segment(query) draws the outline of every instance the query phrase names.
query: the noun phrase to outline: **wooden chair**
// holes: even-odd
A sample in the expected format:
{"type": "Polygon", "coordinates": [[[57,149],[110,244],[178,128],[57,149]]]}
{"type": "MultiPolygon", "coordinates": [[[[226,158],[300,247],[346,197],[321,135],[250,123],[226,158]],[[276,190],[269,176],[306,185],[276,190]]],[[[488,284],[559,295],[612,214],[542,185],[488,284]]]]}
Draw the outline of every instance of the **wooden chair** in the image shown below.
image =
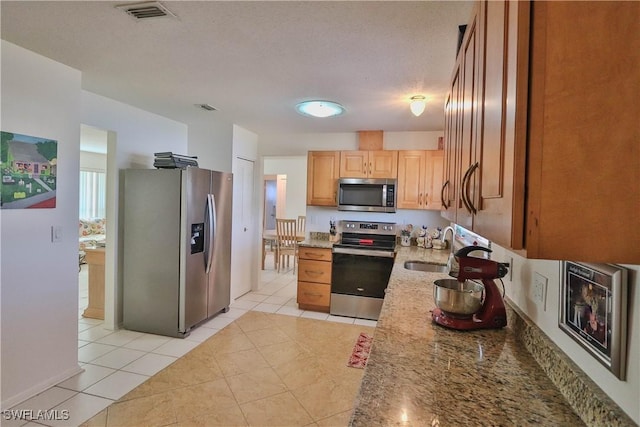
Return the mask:
{"type": "Polygon", "coordinates": [[[298,216],[297,223],[297,231],[299,234],[303,234],[305,232],[306,222],[306,216],[298,216]]]}
{"type": "Polygon", "coordinates": [[[276,255],[278,257],[277,270],[279,274],[280,268],[283,267],[284,257],[287,256],[287,268],[289,265],[289,257],[294,256],[293,267],[293,272],[295,275],[297,252],[297,246],[296,231],[297,221],[294,219],[276,219],[277,244],[276,255]]]}

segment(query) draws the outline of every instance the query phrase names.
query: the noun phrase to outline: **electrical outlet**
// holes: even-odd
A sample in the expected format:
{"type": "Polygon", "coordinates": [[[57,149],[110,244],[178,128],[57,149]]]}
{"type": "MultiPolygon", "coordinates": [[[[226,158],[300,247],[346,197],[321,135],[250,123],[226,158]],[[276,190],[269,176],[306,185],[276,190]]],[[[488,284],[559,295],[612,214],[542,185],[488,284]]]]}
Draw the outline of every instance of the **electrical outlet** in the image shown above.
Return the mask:
{"type": "Polygon", "coordinates": [[[546,308],[546,295],[548,279],[540,274],[535,272],[534,277],[533,287],[532,291],[533,295],[533,300],[538,304],[542,305],[544,311],[546,308]]]}

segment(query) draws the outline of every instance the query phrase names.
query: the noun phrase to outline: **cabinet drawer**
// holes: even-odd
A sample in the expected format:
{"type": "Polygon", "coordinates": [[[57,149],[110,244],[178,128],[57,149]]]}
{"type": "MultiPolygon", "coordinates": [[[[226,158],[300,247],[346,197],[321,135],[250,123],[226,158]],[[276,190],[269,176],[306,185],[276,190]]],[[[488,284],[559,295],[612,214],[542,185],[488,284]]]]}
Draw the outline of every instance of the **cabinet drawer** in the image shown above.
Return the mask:
{"type": "Polygon", "coordinates": [[[300,281],[329,284],[331,283],[331,262],[299,259],[298,277],[299,282],[300,281]]]}
{"type": "Polygon", "coordinates": [[[326,249],[307,247],[299,247],[299,259],[304,259],[322,261],[332,261],[332,253],[331,249],[326,249]]]}
{"type": "Polygon", "coordinates": [[[297,297],[297,301],[299,305],[309,305],[319,307],[329,307],[330,303],[330,285],[305,282],[299,280],[298,284],[297,297]]]}

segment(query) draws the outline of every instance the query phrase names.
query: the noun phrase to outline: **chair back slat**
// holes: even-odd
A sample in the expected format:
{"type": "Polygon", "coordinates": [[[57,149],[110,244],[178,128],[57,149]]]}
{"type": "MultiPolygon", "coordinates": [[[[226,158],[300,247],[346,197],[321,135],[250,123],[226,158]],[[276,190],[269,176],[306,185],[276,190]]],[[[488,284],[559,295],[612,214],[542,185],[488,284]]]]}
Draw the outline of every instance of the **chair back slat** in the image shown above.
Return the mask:
{"type": "Polygon", "coordinates": [[[278,240],[278,244],[282,247],[296,247],[296,231],[297,221],[294,219],[276,219],[276,228],[278,240]]]}
{"type": "Polygon", "coordinates": [[[305,233],[306,221],[306,216],[298,216],[297,221],[297,232],[301,234],[304,233],[305,233]]]}

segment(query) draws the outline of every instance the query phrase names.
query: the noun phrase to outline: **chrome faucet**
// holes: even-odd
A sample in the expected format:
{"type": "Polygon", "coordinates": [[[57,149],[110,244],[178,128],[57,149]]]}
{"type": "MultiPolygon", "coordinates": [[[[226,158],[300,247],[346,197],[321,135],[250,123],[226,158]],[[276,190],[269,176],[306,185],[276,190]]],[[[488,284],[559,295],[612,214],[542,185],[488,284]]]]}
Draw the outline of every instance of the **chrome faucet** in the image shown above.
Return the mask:
{"type": "Polygon", "coordinates": [[[441,238],[441,242],[445,244],[447,243],[446,237],[447,231],[451,231],[452,236],[451,239],[451,245],[450,247],[452,251],[453,249],[453,243],[455,236],[455,230],[453,227],[449,226],[448,226],[443,230],[441,238]]]}
{"type": "Polygon", "coordinates": [[[455,237],[455,230],[452,226],[448,226],[443,230],[441,238],[441,242],[445,245],[447,244],[446,235],[448,231],[451,231],[451,236],[450,253],[447,262],[447,273],[452,277],[457,277],[459,270],[459,265],[453,253],[453,244],[455,237]]]}

